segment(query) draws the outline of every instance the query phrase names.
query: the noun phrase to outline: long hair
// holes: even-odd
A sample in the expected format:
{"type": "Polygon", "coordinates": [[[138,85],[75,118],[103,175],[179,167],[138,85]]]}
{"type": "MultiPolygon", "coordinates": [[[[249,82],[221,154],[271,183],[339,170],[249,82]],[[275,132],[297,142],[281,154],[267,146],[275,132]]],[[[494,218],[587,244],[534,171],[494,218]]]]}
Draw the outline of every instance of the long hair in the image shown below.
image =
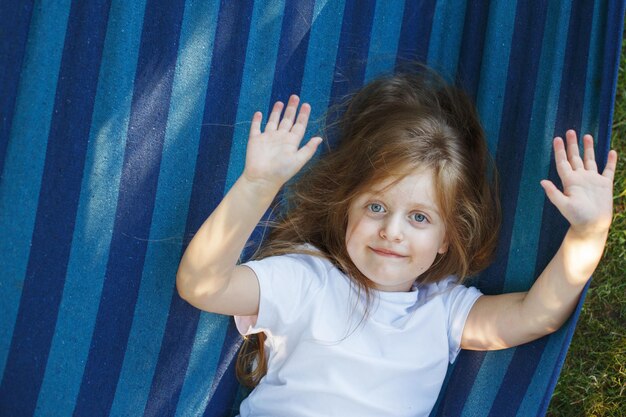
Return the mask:
{"type": "MultiPolygon", "coordinates": [[[[364,294],[369,303],[374,285],[351,261],[345,243],[349,207],[355,199],[375,185],[389,179],[394,183],[424,167],[433,171],[437,204],[444,223],[449,246],[445,254],[438,254],[432,266],[415,280],[419,284],[436,282],[450,275],[456,275],[461,281],[485,268],[489,263],[496,246],[500,220],[499,200],[497,196],[497,175],[476,110],[470,99],[459,89],[448,84],[431,71],[425,69],[416,73],[402,73],[379,78],[368,84],[347,100],[342,116],[326,130],[337,133],[338,147],[317,161],[290,186],[285,194],[286,208],[279,216],[257,254],[255,259],[295,252],[324,256],[351,279],[360,293],[364,294]],[[319,252],[303,249],[302,244],[312,244],[319,252]]],[[[253,348],[246,339],[238,361],[238,376],[241,382],[254,387],[267,370],[263,349],[264,334],[260,335],[253,348]]]]}

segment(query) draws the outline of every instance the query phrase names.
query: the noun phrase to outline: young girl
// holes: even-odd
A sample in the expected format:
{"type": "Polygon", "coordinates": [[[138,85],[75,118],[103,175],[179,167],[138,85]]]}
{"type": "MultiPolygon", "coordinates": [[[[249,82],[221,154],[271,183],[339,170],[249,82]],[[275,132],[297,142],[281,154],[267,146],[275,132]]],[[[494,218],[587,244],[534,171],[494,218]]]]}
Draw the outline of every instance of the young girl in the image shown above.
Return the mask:
{"type": "Polygon", "coordinates": [[[460,349],[486,350],[501,349],[525,343],[557,330],[573,311],[582,290],[601,258],[612,216],[612,181],[618,155],[611,150],[605,170],[599,175],[594,158],[592,136],[583,136],[584,160],[580,158],[575,131],[554,139],[556,167],[564,188],[562,193],[548,180],[540,182],[548,196],[571,225],[557,253],[528,292],[488,296],[460,282],[486,267],[495,248],[499,219],[495,179],[477,114],[468,99],[459,91],[431,75],[396,75],[374,81],[354,95],[336,127],[340,144],[297,180],[293,189],[286,193],[287,205],[255,260],[241,265],[237,263],[246,242],[283,185],[298,172],[313,155],[322,139],[316,136],[301,147],[311,107],[303,103],[298,113],[299,98],[292,95],[281,118],[283,103],[276,102],[263,131],[261,112],[253,114],[244,172],[197,233],[184,253],[177,276],[179,295],[201,310],[234,316],[239,330],[244,336],[262,332],[256,358],[244,349],[242,353],[250,366],[245,370],[256,387],[241,406],[241,416],[427,416],[436,401],[448,364],[454,361],[460,349]]]}

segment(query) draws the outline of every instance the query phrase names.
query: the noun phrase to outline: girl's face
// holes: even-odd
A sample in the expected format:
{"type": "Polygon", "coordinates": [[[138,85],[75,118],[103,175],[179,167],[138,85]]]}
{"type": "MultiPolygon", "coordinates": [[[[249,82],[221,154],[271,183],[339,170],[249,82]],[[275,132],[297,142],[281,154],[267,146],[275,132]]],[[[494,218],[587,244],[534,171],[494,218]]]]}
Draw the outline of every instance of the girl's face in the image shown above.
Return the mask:
{"type": "Polygon", "coordinates": [[[433,263],[437,254],[446,253],[448,246],[445,230],[436,202],[433,175],[432,170],[423,170],[407,176],[392,185],[393,178],[383,181],[354,200],[349,208],[346,236],[347,252],[358,269],[382,291],[409,291],[416,278],[427,270],[433,263]]]}

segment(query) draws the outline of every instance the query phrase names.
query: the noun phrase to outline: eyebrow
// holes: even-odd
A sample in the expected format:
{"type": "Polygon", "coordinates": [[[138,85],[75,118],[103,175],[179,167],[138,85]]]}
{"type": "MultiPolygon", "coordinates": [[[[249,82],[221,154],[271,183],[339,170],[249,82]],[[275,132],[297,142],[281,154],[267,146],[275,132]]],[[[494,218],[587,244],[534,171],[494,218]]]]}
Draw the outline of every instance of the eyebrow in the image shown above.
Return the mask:
{"type": "MultiPolygon", "coordinates": [[[[419,209],[428,211],[435,214],[439,217],[442,217],[437,207],[424,203],[417,202],[413,201],[408,202],[408,206],[419,209]]],[[[376,198],[383,199],[382,191],[377,191],[375,192],[367,192],[363,195],[366,196],[376,198]]]]}
{"type": "Polygon", "coordinates": [[[411,207],[416,207],[431,212],[435,214],[439,217],[441,217],[439,212],[437,208],[433,206],[427,204],[412,202],[410,204],[411,207]]]}

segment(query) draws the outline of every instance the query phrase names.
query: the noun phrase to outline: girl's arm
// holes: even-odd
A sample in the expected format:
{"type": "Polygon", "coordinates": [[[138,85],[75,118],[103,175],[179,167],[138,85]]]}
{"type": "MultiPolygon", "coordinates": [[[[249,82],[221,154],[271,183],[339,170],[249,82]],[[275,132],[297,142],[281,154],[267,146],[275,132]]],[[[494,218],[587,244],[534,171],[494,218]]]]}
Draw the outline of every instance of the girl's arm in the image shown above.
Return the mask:
{"type": "Polygon", "coordinates": [[[561,137],[554,138],[554,147],[557,172],[563,184],[563,193],[551,182],[545,179],[541,183],[549,199],[569,222],[570,226],[559,249],[528,292],[504,294],[495,296],[483,296],[478,299],[469,314],[463,333],[461,345],[464,349],[489,350],[511,347],[531,341],[557,330],[570,316],[578,302],[582,290],[601,259],[612,218],[612,187],[617,158],[616,151],[609,152],[607,164],[602,174],[598,173],[593,150],[593,138],[589,135],[583,136],[584,160],[580,156],[575,131],[569,130],[566,135],[567,151],[561,137]]]}
{"type": "Polygon", "coordinates": [[[176,279],[177,289],[181,297],[199,309],[229,315],[252,315],[257,313],[259,302],[259,286],[254,272],[247,267],[237,265],[241,253],[251,234],[283,184],[299,171],[312,156],[322,139],[318,137],[312,138],[304,147],[298,148],[303,137],[311,110],[309,104],[303,104],[296,119],[299,98],[295,95],[290,98],[281,121],[282,102],[278,102],[274,105],[264,132],[261,132],[262,113],[256,112],[253,117],[247,149],[244,172],[195,235],[185,251],[179,266],[176,279]]]}

